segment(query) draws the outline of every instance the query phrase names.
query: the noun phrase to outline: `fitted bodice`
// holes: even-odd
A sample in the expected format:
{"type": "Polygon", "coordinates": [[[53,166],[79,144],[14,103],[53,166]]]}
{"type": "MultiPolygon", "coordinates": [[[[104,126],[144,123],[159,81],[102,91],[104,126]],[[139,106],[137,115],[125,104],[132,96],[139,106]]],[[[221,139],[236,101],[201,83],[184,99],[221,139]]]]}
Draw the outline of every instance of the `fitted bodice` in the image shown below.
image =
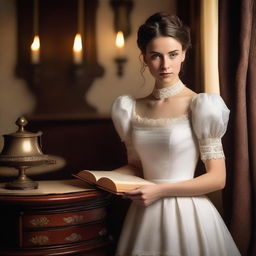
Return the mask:
{"type": "Polygon", "coordinates": [[[158,183],[173,182],[191,179],[194,177],[195,168],[197,163],[199,152],[203,161],[214,158],[224,158],[224,155],[221,142],[221,138],[225,133],[228,121],[229,111],[222,99],[219,95],[202,93],[192,98],[188,115],[184,115],[177,118],[173,118],[151,119],[139,116],[135,111],[136,101],[132,96],[121,96],[117,98],[112,107],[112,117],[115,127],[121,138],[126,144],[129,163],[136,165],[139,163],[143,170],[144,178],[158,183]]]}
{"type": "Polygon", "coordinates": [[[140,119],[138,123],[136,118],[132,120],[131,137],[132,143],[141,161],[144,177],[157,183],[176,181],[185,180],[193,178],[195,169],[197,162],[199,153],[196,139],[191,126],[191,122],[188,116],[181,116],[183,117],[165,120],[161,120],[159,125],[156,120],[153,121],[140,119]]]}

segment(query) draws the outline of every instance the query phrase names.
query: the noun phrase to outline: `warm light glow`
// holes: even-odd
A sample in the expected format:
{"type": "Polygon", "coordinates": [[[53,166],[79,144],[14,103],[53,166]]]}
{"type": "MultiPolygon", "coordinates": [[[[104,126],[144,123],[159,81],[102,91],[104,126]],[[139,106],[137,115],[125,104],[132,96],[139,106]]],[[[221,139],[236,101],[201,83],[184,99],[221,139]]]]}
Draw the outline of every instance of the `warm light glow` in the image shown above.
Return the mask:
{"type": "Polygon", "coordinates": [[[218,0],[214,0],[210,1],[202,1],[201,8],[201,26],[202,30],[199,31],[202,33],[201,40],[201,44],[202,62],[201,60],[203,71],[203,79],[204,91],[208,93],[220,93],[219,84],[219,75],[218,62],[219,64],[218,55],[218,37],[219,39],[218,32],[218,11],[219,9],[218,4],[218,0]],[[211,33],[208,32],[211,31],[211,33]]]}
{"type": "Polygon", "coordinates": [[[80,34],[76,34],[74,41],[73,47],[73,51],[76,52],[81,52],[82,50],[82,41],[81,36],[80,34]]]}
{"type": "Polygon", "coordinates": [[[23,151],[26,152],[31,152],[32,148],[30,141],[24,141],[22,144],[23,151]]]}
{"type": "Polygon", "coordinates": [[[31,50],[34,51],[38,51],[40,48],[40,40],[38,35],[35,35],[34,38],[33,43],[31,45],[31,50]]]}
{"type": "Polygon", "coordinates": [[[81,34],[76,34],[74,41],[73,48],[73,60],[75,64],[82,64],[83,60],[83,56],[82,41],[81,34]]]}
{"type": "Polygon", "coordinates": [[[123,33],[124,32],[120,31],[117,33],[116,40],[116,46],[119,48],[123,48],[125,43],[123,33]]]}
{"type": "Polygon", "coordinates": [[[31,62],[34,64],[38,64],[40,60],[40,40],[38,35],[35,35],[34,38],[33,43],[31,45],[31,62]]]}

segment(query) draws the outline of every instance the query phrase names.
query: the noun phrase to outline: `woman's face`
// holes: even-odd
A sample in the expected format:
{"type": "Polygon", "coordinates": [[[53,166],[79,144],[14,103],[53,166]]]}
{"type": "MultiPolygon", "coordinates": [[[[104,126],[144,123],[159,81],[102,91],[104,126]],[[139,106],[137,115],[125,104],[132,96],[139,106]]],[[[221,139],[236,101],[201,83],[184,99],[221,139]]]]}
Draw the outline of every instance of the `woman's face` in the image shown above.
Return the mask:
{"type": "Polygon", "coordinates": [[[156,85],[160,87],[169,86],[177,82],[179,78],[179,74],[181,65],[185,58],[185,51],[183,51],[181,43],[172,37],[158,37],[151,40],[148,44],[146,49],[146,53],[144,55],[144,61],[147,65],[151,73],[156,80],[156,85]]]}

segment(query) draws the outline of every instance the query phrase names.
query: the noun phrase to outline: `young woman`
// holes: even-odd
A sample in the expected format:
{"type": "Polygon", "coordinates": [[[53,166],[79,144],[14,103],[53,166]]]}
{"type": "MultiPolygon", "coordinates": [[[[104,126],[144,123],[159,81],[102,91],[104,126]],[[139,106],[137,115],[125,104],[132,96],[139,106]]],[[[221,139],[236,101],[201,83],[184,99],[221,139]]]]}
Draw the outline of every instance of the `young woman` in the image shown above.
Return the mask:
{"type": "Polygon", "coordinates": [[[140,187],[125,194],[132,202],[125,221],[117,249],[116,256],[161,256],[235,256],[240,254],[232,238],[221,217],[211,202],[204,194],[221,189],[225,186],[226,173],[224,155],[220,138],[225,134],[229,116],[229,111],[221,97],[216,94],[197,94],[185,86],[179,78],[180,68],[186,56],[186,52],[190,45],[190,36],[189,31],[176,16],[172,16],[162,13],[152,15],[139,29],[137,42],[143,56],[144,62],[155,79],[155,84],[153,92],[145,98],[137,99],[127,95],[118,97],[115,101],[112,108],[112,117],[115,127],[121,138],[126,143],[128,158],[128,165],[121,167],[118,171],[141,176],[155,184],[140,187]],[[206,173],[194,179],[194,174],[199,155],[206,166],[206,173]]]}

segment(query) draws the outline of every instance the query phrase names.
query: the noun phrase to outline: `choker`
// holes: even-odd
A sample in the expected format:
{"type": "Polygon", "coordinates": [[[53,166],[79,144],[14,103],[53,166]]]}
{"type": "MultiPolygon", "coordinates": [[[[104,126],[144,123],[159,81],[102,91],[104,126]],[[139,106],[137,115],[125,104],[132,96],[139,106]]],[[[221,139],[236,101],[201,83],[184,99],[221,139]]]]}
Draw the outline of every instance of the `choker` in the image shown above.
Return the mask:
{"type": "Polygon", "coordinates": [[[156,99],[165,99],[174,96],[178,94],[182,91],[185,86],[180,79],[177,83],[169,87],[159,88],[161,89],[155,88],[154,89],[152,93],[153,95],[156,99]]]}

